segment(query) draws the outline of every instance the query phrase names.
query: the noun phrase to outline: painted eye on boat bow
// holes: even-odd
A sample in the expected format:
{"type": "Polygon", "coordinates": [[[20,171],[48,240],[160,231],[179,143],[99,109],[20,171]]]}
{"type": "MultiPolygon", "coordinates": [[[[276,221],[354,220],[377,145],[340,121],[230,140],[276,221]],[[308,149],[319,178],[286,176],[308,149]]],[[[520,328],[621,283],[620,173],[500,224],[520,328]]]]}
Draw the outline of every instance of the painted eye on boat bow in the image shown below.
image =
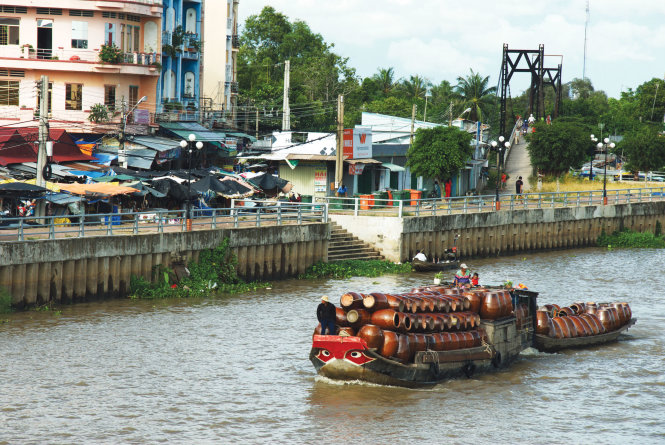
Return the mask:
{"type": "Polygon", "coordinates": [[[345,359],[357,365],[362,365],[369,362],[375,360],[372,358],[367,356],[362,352],[358,350],[354,350],[346,352],[345,359]]]}
{"type": "Polygon", "coordinates": [[[333,358],[333,356],[329,350],[325,349],[320,349],[317,355],[317,358],[324,362],[327,362],[333,358]]]}

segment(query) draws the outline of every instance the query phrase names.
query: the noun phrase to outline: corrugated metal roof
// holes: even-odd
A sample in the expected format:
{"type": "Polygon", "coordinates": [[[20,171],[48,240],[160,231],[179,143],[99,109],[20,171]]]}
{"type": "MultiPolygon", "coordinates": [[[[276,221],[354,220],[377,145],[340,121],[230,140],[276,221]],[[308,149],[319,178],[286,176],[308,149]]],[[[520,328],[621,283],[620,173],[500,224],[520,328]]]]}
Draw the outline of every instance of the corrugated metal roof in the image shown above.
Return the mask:
{"type": "Polygon", "coordinates": [[[146,148],[148,149],[136,149],[127,151],[127,163],[129,167],[133,167],[145,169],[150,169],[157,153],[156,151],[146,148]]]}
{"type": "Polygon", "coordinates": [[[212,131],[205,127],[197,123],[181,122],[174,122],[170,123],[166,123],[160,124],[161,127],[188,141],[189,134],[195,134],[196,140],[205,142],[212,141],[222,141],[226,138],[226,134],[224,133],[212,131]]]}
{"type": "Polygon", "coordinates": [[[174,149],[179,148],[179,141],[174,140],[166,138],[156,137],[141,136],[133,138],[132,142],[136,144],[141,145],[160,152],[168,151],[174,149]]]}

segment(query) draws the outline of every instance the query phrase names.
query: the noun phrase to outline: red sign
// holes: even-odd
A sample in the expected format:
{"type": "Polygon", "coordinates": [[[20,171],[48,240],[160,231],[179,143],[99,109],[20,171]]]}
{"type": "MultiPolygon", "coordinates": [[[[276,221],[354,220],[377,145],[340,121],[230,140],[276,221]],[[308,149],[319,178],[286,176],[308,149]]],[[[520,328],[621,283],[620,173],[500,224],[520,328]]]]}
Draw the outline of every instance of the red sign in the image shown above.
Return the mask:
{"type": "Polygon", "coordinates": [[[360,175],[362,174],[364,170],[365,164],[350,164],[349,167],[349,175],[360,175]]]}
{"type": "Polygon", "coordinates": [[[349,159],[353,159],[353,141],[354,129],[345,129],[343,135],[343,157],[349,159]]]}

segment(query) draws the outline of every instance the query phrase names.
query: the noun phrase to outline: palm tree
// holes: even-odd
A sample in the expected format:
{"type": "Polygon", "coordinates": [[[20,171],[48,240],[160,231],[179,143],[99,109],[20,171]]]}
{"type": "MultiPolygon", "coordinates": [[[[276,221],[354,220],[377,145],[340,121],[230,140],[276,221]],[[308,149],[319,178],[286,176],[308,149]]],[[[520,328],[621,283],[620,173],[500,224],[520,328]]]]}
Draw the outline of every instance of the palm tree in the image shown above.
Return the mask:
{"type": "Polygon", "coordinates": [[[401,85],[406,97],[413,101],[424,98],[427,88],[432,85],[427,79],[423,78],[418,75],[410,76],[409,80],[404,80],[401,85]]]}
{"type": "Polygon", "coordinates": [[[394,89],[396,85],[396,82],[394,78],[394,69],[391,67],[387,68],[380,68],[378,73],[373,76],[384,96],[387,98],[394,89]]]}
{"type": "Polygon", "coordinates": [[[469,119],[475,121],[482,121],[484,115],[487,114],[489,109],[495,100],[496,87],[487,88],[489,76],[483,78],[479,73],[475,73],[471,68],[470,75],[463,77],[457,77],[458,84],[455,89],[463,107],[471,109],[469,119]]]}

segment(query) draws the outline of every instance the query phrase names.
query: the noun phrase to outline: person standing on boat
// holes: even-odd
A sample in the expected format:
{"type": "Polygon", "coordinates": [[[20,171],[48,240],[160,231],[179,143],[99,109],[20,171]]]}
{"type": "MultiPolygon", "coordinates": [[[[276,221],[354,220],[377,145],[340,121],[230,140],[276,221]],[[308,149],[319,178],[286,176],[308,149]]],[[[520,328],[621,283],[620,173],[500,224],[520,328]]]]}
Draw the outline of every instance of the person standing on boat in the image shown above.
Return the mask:
{"type": "Polygon", "coordinates": [[[462,263],[460,266],[460,270],[458,270],[455,276],[453,284],[458,287],[469,287],[471,283],[471,275],[466,264],[462,263]]]}
{"type": "Polygon", "coordinates": [[[329,302],[329,297],[325,295],[321,297],[321,302],[317,308],[317,318],[321,325],[321,335],[326,335],[326,330],[328,335],[335,335],[336,331],[335,323],[336,321],[336,313],[335,306],[329,302]]]}

